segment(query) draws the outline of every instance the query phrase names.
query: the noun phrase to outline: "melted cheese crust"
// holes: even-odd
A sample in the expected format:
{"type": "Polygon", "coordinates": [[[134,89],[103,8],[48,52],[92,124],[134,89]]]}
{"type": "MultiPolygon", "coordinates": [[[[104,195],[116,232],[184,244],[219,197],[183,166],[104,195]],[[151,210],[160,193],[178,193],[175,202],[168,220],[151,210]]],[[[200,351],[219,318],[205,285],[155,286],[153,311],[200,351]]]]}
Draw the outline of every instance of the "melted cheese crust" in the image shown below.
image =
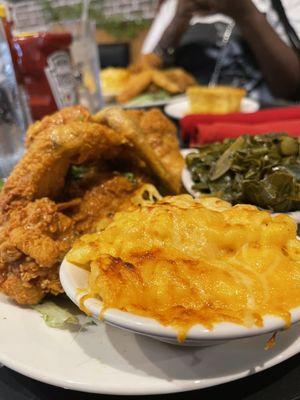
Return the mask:
{"type": "Polygon", "coordinates": [[[290,310],[300,305],[300,242],[296,237],[296,223],[286,215],[273,216],[252,206],[240,205],[232,207],[228,203],[212,198],[194,200],[188,195],[163,198],[155,204],[146,204],[128,212],[121,212],[115,215],[113,222],[101,232],[83,236],[75,245],[66,258],[71,262],[90,269],[89,285],[90,291],[89,296],[102,298],[105,308],[115,308],[143,316],[154,318],[163,324],[175,327],[181,341],[192,326],[199,323],[210,329],[218,322],[232,322],[250,327],[263,325],[263,317],[268,314],[282,317],[288,326],[290,322],[290,310]]]}

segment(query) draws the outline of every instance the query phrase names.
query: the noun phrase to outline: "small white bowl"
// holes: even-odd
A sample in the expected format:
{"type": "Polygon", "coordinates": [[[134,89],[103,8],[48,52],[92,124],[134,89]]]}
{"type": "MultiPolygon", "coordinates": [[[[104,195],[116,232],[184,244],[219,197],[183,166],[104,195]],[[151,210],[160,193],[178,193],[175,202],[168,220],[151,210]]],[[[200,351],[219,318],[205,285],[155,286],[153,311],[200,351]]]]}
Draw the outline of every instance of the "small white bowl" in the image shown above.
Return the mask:
{"type": "MultiPolygon", "coordinates": [[[[104,314],[104,322],[116,327],[138,334],[144,335],[165,342],[178,345],[191,346],[208,346],[220,344],[227,341],[261,335],[286,329],[284,321],[280,318],[269,316],[264,317],[264,325],[261,329],[257,327],[249,328],[230,323],[223,323],[219,324],[211,331],[200,325],[194,326],[189,332],[184,343],[179,343],[177,339],[177,332],[171,327],[166,327],[153,319],[142,317],[115,309],[108,309],[104,314]]],[[[81,298],[88,286],[88,276],[89,272],[75,265],[70,263],[65,259],[60,268],[60,278],[63,288],[70,299],[78,306],[81,298]]],[[[84,305],[94,318],[99,321],[99,316],[103,307],[103,303],[99,299],[92,298],[85,301],[84,305]]],[[[292,323],[294,324],[300,321],[300,307],[292,311],[292,323]]]]}

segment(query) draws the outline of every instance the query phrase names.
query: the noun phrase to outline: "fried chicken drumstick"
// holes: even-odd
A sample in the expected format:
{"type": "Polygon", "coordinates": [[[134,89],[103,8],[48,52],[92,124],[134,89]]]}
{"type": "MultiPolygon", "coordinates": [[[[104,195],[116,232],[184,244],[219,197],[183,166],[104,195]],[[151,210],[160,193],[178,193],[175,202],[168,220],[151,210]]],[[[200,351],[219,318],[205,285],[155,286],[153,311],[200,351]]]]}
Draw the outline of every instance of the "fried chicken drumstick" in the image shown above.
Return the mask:
{"type": "Polygon", "coordinates": [[[135,111],[124,111],[120,109],[107,109],[92,117],[84,107],[77,106],[65,109],[36,123],[29,128],[26,139],[26,152],[7,180],[0,194],[0,290],[18,303],[30,305],[38,303],[49,293],[55,295],[62,293],[58,271],[61,261],[76,239],[84,233],[96,231],[108,222],[117,210],[127,208],[136,196],[143,196],[144,183],[156,184],[165,193],[175,194],[181,192],[180,176],[183,163],[176,137],[176,130],[172,123],[157,110],[151,110],[147,112],[135,111]]]}

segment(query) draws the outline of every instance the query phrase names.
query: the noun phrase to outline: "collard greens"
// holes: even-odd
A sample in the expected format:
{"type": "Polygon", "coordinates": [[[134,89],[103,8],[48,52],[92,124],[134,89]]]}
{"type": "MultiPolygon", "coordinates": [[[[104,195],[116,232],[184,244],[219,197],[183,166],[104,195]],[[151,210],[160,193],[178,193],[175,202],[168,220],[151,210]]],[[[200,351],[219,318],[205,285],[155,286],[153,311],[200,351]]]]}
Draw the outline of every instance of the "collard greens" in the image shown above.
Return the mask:
{"type": "Polygon", "coordinates": [[[300,210],[300,142],[298,138],[292,138],[285,134],[268,134],[253,136],[245,135],[235,139],[227,139],[223,141],[201,146],[198,150],[188,155],[186,161],[194,183],[193,189],[203,194],[217,196],[233,204],[242,203],[252,204],[262,208],[278,212],[300,210]]]}

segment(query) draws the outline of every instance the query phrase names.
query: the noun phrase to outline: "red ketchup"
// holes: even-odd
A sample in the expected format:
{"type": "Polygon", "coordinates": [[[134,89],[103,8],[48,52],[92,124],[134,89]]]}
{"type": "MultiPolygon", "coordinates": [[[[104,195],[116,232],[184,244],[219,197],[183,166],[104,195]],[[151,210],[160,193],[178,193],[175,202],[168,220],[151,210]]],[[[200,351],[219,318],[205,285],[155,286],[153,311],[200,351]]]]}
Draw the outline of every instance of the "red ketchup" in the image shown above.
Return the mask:
{"type": "Polygon", "coordinates": [[[33,119],[37,120],[62,108],[76,104],[77,100],[75,81],[73,75],[69,49],[72,41],[72,37],[70,33],[43,32],[31,35],[17,36],[13,38],[14,55],[18,77],[21,81],[27,95],[33,119]]]}

